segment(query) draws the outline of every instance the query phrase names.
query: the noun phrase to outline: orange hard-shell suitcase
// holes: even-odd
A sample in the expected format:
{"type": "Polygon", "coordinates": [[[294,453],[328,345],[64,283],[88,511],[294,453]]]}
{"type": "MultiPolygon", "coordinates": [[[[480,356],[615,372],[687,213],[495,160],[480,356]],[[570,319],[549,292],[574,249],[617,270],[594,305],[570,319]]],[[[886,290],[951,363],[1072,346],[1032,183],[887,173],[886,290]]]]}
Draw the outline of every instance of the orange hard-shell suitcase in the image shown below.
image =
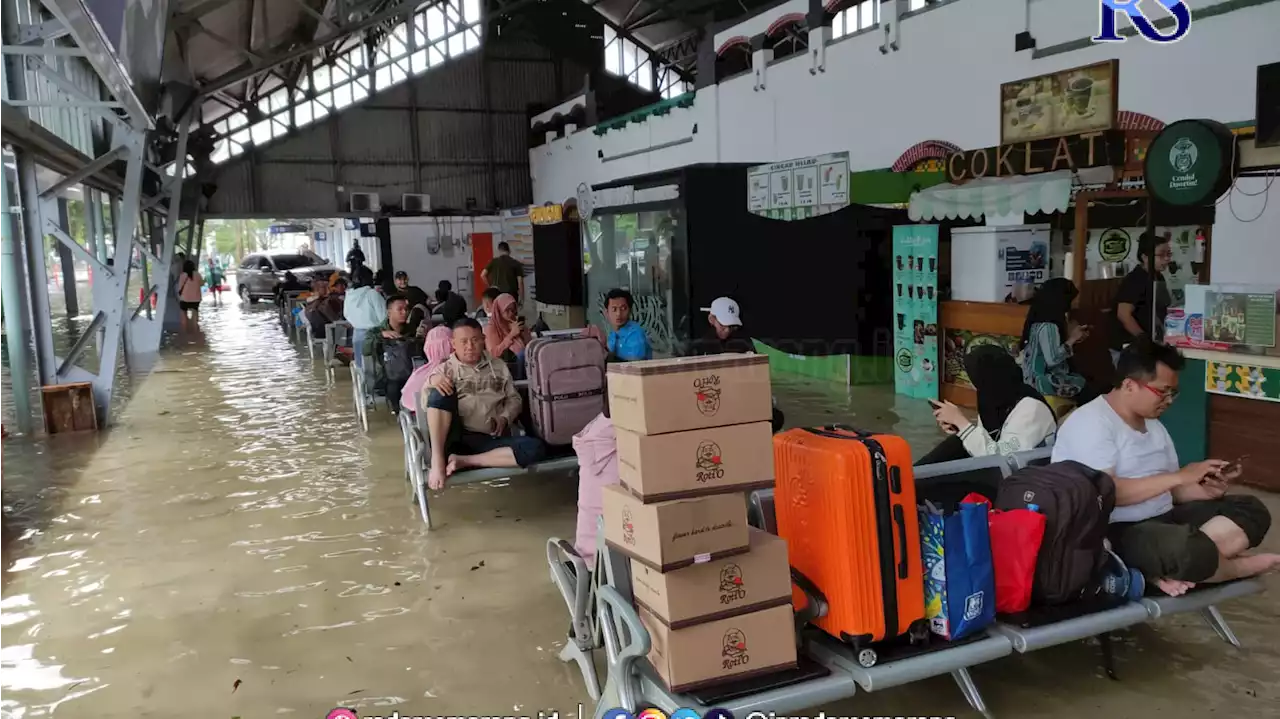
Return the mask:
{"type": "Polygon", "coordinates": [[[867,645],[906,634],[919,641],[929,634],[925,614],[922,558],[910,446],[899,436],[866,433],[840,424],[826,427],[793,429],[774,436],[777,534],[787,540],[790,565],[812,583],[826,600],[828,612],[813,623],[829,634],[853,645],[865,667],[874,665],[877,653],[867,645]]]}

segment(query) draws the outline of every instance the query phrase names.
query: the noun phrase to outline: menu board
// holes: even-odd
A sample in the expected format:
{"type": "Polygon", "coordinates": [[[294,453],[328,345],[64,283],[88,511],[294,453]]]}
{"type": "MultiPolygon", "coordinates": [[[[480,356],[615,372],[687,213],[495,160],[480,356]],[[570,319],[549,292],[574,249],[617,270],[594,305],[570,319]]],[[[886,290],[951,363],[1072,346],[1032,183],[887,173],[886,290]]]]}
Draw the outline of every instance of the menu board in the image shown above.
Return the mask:
{"type": "Polygon", "coordinates": [[[754,214],[781,220],[801,220],[836,211],[848,205],[849,166],[848,151],[751,167],[748,171],[748,210],[754,214]]]}
{"type": "Polygon", "coordinates": [[[1276,311],[1276,294],[1269,293],[1218,292],[1210,290],[1205,293],[1204,328],[1204,337],[1206,341],[1249,346],[1274,347],[1276,343],[1275,325],[1276,311]]]}
{"type": "Polygon", "coordinates": [[[938,395],[938,366],[937,283],[938,225],[906,225],[893,227],[893,279],[895,392],[909,397],[936,399],[938,395]]]}

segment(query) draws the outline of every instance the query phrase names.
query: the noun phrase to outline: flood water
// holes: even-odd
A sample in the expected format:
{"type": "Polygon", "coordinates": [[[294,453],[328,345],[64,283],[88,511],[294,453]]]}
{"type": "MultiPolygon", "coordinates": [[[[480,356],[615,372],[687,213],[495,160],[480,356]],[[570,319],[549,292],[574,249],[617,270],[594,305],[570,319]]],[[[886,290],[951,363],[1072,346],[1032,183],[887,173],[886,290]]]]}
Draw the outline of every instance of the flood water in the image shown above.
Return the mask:
{"type": "MultiPolygon", "coordinates": [[[[97,436],[8,441],[4,446],[5,557],[0,715],[10,717],[320,717],[335,706],[353,707],[362,714],[531,714],[553,707],[572,719],[587,696],[577,669],[556,659],[569,625],[565,606],[548,579],[544,545],[549,536],[573,536],[577,479],[565,474],[447,489],[434,503],[434,530],[421,524],[404,480],[399,432],[384,414],[373,414],[367,435],[353,419],[349,381],[341,372],[335,386],[281,332],[271,310],[204,303],[201,333],[167,350],[153,374],[131,387],[131,399],[110,432],[97,436]]],[[[1272,715],[1280,702],[1280,647],[1275,578],[1266,579],[1272,592],[1221,607],[1246,647],[1231,649],[1195,616],[1178,617],[1122,634],[1116,648],[1120,683],[1102,677],[1095,647],[1083,642],[982,665],[972,672],[993,712],[1010,717],[1072,717],[1101,711],[1123,716],[1201,716],[1213,710],[1272,715]]],[[[790,425],[842,421],[907,435],[920,455],[940,436],[930,426],[928,409],[897,400],[883,388],[846,389],[807,381],[782,381],[775,388],[790,425]]],[[[949,678],[942,677],[812,710],[838,714],[973,715],[949,678]]]]}

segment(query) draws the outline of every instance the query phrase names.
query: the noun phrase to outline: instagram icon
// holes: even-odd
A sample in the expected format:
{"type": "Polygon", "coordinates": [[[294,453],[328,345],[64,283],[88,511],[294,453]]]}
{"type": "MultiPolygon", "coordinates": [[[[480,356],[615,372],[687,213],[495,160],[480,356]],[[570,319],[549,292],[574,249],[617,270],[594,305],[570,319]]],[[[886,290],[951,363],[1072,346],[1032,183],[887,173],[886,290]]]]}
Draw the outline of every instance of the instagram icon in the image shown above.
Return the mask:
{"type": "Polygon", "coordinates": [[[353,710],[349,708],[338,707],[331,710],[326,714],[326,719],[359,719],[357,713],[353,710]]]}

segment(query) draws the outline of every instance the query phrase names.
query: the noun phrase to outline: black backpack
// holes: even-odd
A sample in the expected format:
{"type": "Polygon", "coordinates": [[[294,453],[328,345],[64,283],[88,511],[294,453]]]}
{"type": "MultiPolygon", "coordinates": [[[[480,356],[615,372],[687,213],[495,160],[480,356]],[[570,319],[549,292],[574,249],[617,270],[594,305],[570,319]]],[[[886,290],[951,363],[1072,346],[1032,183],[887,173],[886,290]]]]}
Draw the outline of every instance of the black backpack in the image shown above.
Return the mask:
{"type": "Polygon", "coordinates": [[[402,382],[407,379],[415,369],[413,359],[414,342],[407,340],[384,340],[382,356],[385,377],[388,382],[402,382]]]}
{"type": "Polygon", "coordinates": [[[1024,509],[1030,504],[1036,504],[1047,521],[1038,556],[1032,595],[1033,604],[1042,605],[1062,604],[1096,594],[1101,586],[1106,560],[1104,545],[1110,516],[1115,504],[1115,487],[1111,476],[1074,461],[1063,461],[1044,466],[1029,466],[1014,473],[1001,483],[995,506],[1000,510],[1024,509]]]}

